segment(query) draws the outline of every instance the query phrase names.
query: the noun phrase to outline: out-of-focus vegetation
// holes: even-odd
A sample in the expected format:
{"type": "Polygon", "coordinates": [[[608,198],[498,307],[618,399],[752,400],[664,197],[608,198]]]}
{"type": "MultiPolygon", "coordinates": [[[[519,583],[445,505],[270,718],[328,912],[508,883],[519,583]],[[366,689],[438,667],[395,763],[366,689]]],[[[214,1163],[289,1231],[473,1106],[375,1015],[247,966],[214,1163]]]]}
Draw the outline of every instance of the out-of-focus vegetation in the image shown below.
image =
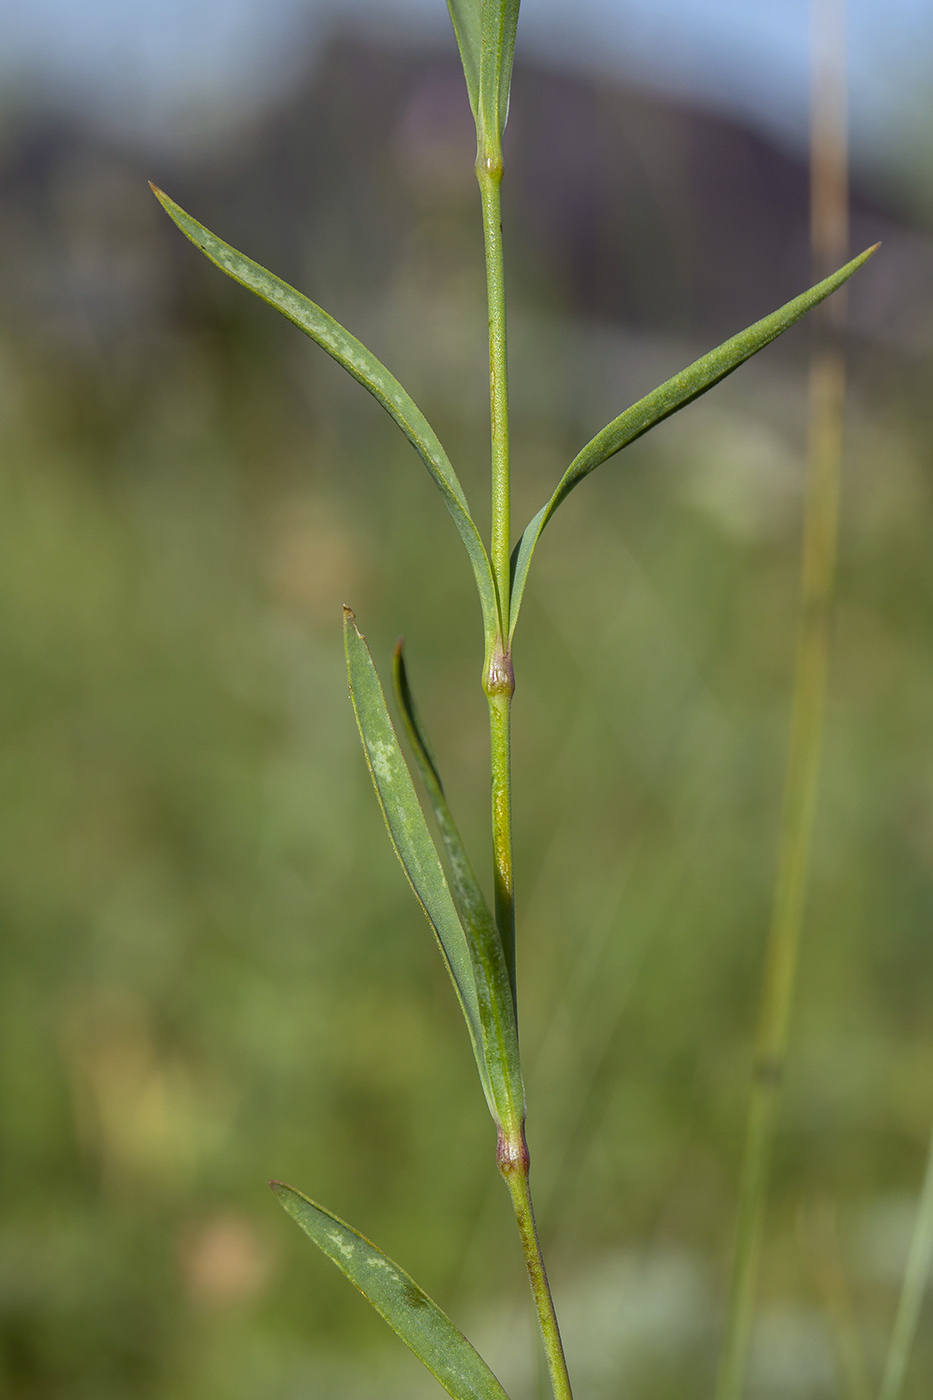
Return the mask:
{"type": "MultiPolygon", "coordinates": [[[[295,1182],[373,1236],[465,1324],[516,1400],[534,1389],[531,1316],[489,1131],[451,991],[384,836],[345,695],[339,605],[351,602],[383,669],[399,631],[462,825],[482,869],[487,804],[480,629],[469,572],[436,491],[391,423],[309,343],[200,262],[163,219],[144,185],[150,175],[221,234],[298,283],[374,347],[426,407],[482,513],[486,447],[483,286],[466,102],[452,61],[345,46],[331,50],[305,92],[202,166],[168,170],[50,128],[10,119],[4,136],[0,375],[0,824],[0,1182],[0,1388],[16,1400],[425,1396],[437,1388],[297,1234],[263,1187],[270,1175],[295,1182]],[[528,1361],[510,1372],[523,1328],[528,1361]]],[[[536,1185],[568,1351],[583,1396],[692,1400],[711,1391],[780,804],[797,589],[807,335],[804,326],[577,492],[542,544],[518,647],[515,770],[524,1034],[536,1185]]],[[[844,522],[823,787],[799,1003],[767,1240],[753,1392],[761,1398],[834,1395],[833,1349],[847,1308],[874,1369],[887,1341],[933,1109],[933,617],[930,233],[867,199],[856,207],[856,242],[887,241],[851,293],[854,333],[844,522]]],[[[586,435],[665,375],[807,284],[805,178],[794,162],[738,128],[550,74],[516,75],[506,241],[512,271],[516,522],[523,525],[586,435]]],[[[933,1353],[926,1329],[910,1376],[911,1396],[929,1393],[933,1353]]]]}

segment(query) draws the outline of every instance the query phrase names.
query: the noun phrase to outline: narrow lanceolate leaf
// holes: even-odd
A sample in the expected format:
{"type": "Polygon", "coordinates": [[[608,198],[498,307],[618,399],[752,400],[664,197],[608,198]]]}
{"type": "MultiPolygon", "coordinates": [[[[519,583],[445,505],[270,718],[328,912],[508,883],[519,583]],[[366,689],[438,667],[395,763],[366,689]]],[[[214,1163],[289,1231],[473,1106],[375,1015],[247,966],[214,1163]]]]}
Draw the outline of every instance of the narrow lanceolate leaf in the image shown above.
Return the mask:
{"type": "Polygon", "coordinates": [[[353,610],[344,608],[344,635],[350,694],[367,761],[392,843],[418,900],[433,929],[463,1010],[484,1090],[492,1113],[496,1115],[483,1049],[483,1036],[471,953],[437,853],[420,806],[386,706],[384,695],[365,639],[358,629],[353,610]]]}
{"type": "Polygon", "coordinates": [[[153,185],[153,192],[179,229],[223,272],[267,302],[324,349],[382,405],[415,448],[441,492],[469,556],[480,597],[487,639],[496,632],[495,590],[489,561],[460,483],[444,449],[424,415],[398,381],[367,348],[311,300],[256,263],[223,242],[153,185]]]}
{"type": "Polygon", "coordinates": [[[291,1187],[279,1182],[269,1183],[284,1208],[325,1255],[341,1270],[435,1377],[454,1400],[508,1400],[505,1390],[477,1352],[441,1309],[406,1272],[359,1233],[291,1187]]]}
{"type": "Polygon", "coordinates": [[[448,804],[441,779],[411,692],[400,640],[394,653],[394,678],[397,701],[448,857],[452,892],[469,945],[477,993],[485,1059],[499,1122],[509,1131],[519,1130],[524,1120],[524,1104],[515,1003],[499,932],[485,899],[448,804]]]}
{"type": "Polygon", "coordinates": [[[531,558],[540,535],[557,508],[581,480],[597,467],[662,421],[706,392],[781,334],[845,282],[876,251],[877,243],[830,276],[770,315],[755,323],[700,359],[632,406],[611,422],[586,445],[569,466],[551,498],[527,526],[513,554],[513,582],[509,635],[514,632],[531,558]]]}

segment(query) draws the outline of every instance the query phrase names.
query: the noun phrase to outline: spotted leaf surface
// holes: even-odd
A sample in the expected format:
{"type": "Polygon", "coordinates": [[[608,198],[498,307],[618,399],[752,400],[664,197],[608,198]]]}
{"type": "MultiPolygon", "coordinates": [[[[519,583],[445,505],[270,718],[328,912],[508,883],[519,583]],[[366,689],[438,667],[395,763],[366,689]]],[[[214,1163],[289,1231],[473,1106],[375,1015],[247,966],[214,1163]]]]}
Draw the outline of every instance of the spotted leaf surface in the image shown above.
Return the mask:
{"type": "Polygon", "coordinates": [[[286,1211],[321,1250],[357,1288],[455,1400],[509,1400],[492,1371],[444,1312],[401,1267],[354,1229],[292,1187],[273,1181],[270,1186],[286,1211]]]}

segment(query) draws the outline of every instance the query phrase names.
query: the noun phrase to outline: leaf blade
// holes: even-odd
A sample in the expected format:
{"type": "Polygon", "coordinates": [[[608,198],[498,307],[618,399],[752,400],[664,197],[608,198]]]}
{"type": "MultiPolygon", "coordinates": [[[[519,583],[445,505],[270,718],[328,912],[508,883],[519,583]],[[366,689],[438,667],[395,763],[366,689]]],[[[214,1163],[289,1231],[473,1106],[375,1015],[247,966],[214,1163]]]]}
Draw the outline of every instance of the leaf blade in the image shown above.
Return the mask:
{"type": "Polygon", "coordinates": [[[484,0],[482,11],[482,45],[479,100],[480,124],[487,133],[494,133],[497,146],[500,141],[507,121],[520,0],[484,0]]]}
{"type": "Polygon", "coordinates": [[[482,608],[487,641],[495,634],[497,622],[496,596],[489,560],[460,483],[445,450],[424,415],[392,373],[362,343],[309,298],[214,235],[154,185],[150,185],[157,199],[181,232],[221,271],[266,302],[311,338],[364,387],[389,414],[418,453],[442,495],[470,559],[482,608]]]}
{"type": "Polygon", "coordinates": [[[460,54],[471,107],[475,121],[479,120],[480,73],[482,50],[482,0],[448,0],[448,8],[460,54]]]}
{"type": "Polygon", "coordinates": [[[483,1035],[471,954],[445,876],[388,713],[383,691],[364,636],[359,632],[353,610],[344,607],[344,637],[350,695],[367,763],[390,839],[411,886],[433,930],[463,1011],[486,1098],[495,1117],[495,1110],[483,1049],[483,1035]]]}
{"type": "Polygon", "coordinates": [[[451,875],[451,889],[471,955],[486,1066],[499,1123],[512,1135],[522,1128],[525,1112],[515,997],[499,933],[450,810],[431,747],[418,714],[404,662],[403,644],[399,641],[393,657],[393,674],[398,705],[432,808],[448,858],[451,875]]]}
{"type": "Polygon", "coordinates": [[[548,502],[530,521],[513,553],[513,580],[509,635],[513,637],[532,555],[540,535],[557,508],[583,478],[619,451],[713,387],[786,330],[840,286],[867,261],[880,245],[875,244],[829,277],[727,341],[651,392],[609,423],[574,458],[548,502]]]}
{"type": "Polygon", "coordinates": [[[280,1204],[315,1244],[338,1267],[455,1400],[508,1400],[506,1393],[489,1367],[439,1306],[396,1263],[353,1228],[293,1188],[277,1181],[269,1183],[280,1204]]]}

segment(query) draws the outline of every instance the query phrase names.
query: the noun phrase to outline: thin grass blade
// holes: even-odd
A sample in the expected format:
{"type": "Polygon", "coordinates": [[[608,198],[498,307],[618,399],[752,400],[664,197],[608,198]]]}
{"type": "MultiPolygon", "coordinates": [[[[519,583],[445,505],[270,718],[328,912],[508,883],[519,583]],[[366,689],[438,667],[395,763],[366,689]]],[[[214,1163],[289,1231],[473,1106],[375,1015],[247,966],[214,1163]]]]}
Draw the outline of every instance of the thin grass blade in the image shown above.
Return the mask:
{"type": "Polygon", "coordinates": [[[274,308],[318,344],[377,400],[401,429],[420,456],[443,497],[468,554],[480,597],[487,639],[495,635],[497,610],[491,569],[483,542],[471,515],[463,489],[443,447],[421,411],[388,369],[355,337],[307,297],[215,236],[153,184],[152,191],[177,226],[220,270],[274,308]]]}
{"type": "Polygon", "coordinates": [[[527,526],[512,556],[513,578],[509,636],[514,633],[531,558],[541,533],[560,504],[590,472],[674,413],[702,395],[789,328],[845,282],[876,251],[877,243],[833,274],[770,315],[753,324],[667,381],[613,420],[585,446],[569,466],[551,498],[527,526]]]}
{"type": "Polygon", "coordinates": [[[269,1184],[283,1207],[315,1244],[338,1267],[455,1400],[508,1400],[507,1394],[485,1362],[437,1304],[398,1265],[356,1230],[291,1187],[274,1181],[269,1184]]]}
{"type": "Polygon", "coordinates": [[[393,670],[397,702],[431,805],[448,858],[451,880],[451,890],[469,945],[478,1000],[486,1064],[499,1121],[509,1131],[519,1129],[524,1119],[524,1099],[514,994],[498,930],[481,889],[448,804],[438,769],[412,695],[401,640],[395,649],[393,670]]]}
{"type": "Polygon", "coordinates": [[[418,900],[433,929],[463,1010],[484,1090],[494,1117],[495,1110],[483,1049],[483,1035],[471,953],[437,853],[420,806],[386,706],[385,698],[365,639],[358,629],[353,610],[344,608],[344,635],[350,694],[367,762],[392,843],[418,900]]]}

